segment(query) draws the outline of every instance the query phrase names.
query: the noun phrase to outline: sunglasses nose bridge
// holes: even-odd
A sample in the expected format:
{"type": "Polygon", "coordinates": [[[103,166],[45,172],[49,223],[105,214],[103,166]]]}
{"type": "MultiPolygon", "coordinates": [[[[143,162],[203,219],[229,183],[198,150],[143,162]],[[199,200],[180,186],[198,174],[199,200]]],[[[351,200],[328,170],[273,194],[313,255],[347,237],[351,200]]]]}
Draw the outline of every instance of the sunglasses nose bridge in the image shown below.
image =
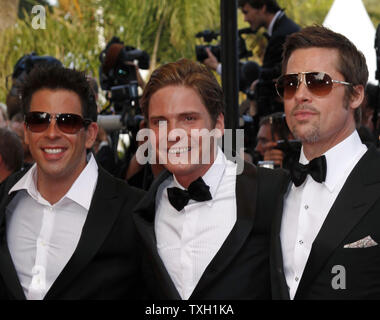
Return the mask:
{"type": "Polygon", "coordinates": [[[296,88],[294,91],[294,98],[298,100],[304,100],[309,98],[307,98],[309,95],[309,89],[306,78],[307,73],[303,72],[301,72],[297,74],[297,83],[296,88]],[[301,83],[303,83],[304,87],[301,86],[301,83]]]}
{"type": "Polygon", "coordinates": [[[300,73],[298,73],[297,76],[298,77],[297,82],[297,89],[299,88],[302,82],[303,82],[303,84],[307,87],[306,77],[306,73],[302,72],[300,73]]]}
{"type": "Polygon", "coordinates": [[[49,118],[48,126],[46,130],[48,135],[51,136],[53,136],[57,135],[58,126],[57,121],[57,115],[53,114],[51,114],[49,118]]]}

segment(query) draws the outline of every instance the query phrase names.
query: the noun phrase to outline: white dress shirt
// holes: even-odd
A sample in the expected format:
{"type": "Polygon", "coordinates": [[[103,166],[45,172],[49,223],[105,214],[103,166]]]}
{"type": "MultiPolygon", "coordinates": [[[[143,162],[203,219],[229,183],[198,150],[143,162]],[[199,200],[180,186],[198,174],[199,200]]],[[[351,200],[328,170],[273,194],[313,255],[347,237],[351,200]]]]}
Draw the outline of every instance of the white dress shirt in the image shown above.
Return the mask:
{"type": "Polygon", "coordinates": [[[184,189],[173,176],[165,180],[158,189],[156,196],[156,206],[155,229],[158,252],[166,268],[182,299],[189,299],[206,268],[222,245],[231,231],[236,221],[236,197],[235,193],[236,177],[236,164],[226,159],[222,150],[218,149],[217,158],[202,178],[210,188],[212,200],[201,202],[190,200],[188,205],[179,212],[169,203],[167,192],[167,188],[175,186],[184,189]]]}
{"type": "MultiPolygon", "coordinates": [[[[362,143],[356,129],[351,135],[325,153],[327,168],[326,180],[322,183],[317,183],[309,174],[302,186],[296,187],[292,183],[285,198],[280,237],[283,257],[284,271],[289,290],[290,298],[293,300],[310,253],[314,241],[333,204],[352,170],[367,150],[367,147],[362,143]]],[[[305,164],[309,162],[304,155],[302,147],[300,158],[300,163],[305,164]]]]}
{"type": "Polygon", "coordinates": [[[19,191],[6,209],[6,222],[8,247],[23,290],[27,299],[34,300],[42,300],[71,257],[77,246],[87,215],[98,178],[98,168],[92,153],[89,162],[66,194],[56,203],[52,205],[41,196],[37,189],[37,169],[36,164],[19,180],[8,193],[19,191]]]}

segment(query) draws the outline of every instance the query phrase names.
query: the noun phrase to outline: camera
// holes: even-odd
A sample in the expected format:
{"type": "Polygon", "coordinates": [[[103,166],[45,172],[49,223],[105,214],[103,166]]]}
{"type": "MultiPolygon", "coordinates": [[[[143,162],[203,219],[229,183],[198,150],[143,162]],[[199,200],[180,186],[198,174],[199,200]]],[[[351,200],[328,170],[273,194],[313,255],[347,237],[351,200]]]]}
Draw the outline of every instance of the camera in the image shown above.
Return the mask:
{"type": "Polygon", "coordinates": [[[139,105],[138,82],[136,64],[142,69],[149,69],[150,59],[148,53],[131,46],[124,46],[124,44],[118,37],[113,37],[107,44],[105,49],[100,53],[99,58],[101,64],[99,68],[99,79],[101,88],[107,92],[108,107],[103,110],[98,118],[98,122],[105,130],[110,131],[111,140],[116,159],[118,142],[120,133],[127,133],[129,137],[129,145],[126,150],[124,158],[128,161],[137,149],[136,137],[140,123],[143,118],[139,105]],[[113,107],[113,112],[109,112],[111,107],[113,107]]]}
{"type": "MultiPolygon", "coordinates": [[[[204,43],[205,42],[209,44],[205,45],[196,45],[195,49],[197,61],[202,62],[209,57],[208,56],[205,48],[209,48],[212,53],[217,59],[219,62],[221,59],[221,44],[215,45],[210,44],[213,40],[217,40],[220,35],[220,33],[213,31],[209,30],[205,30],[196,34],[195,38],[203,38],[204,43]]],[[[252,33],[251,28],[238,29],[238,53],[239,59],[247,58],[252,56],[252,52],[247,49],[246,44],[244,38],[242,38],[242,34],[252,33]]]]}
{"type": "MultiPolygon", "coordinates": [[[[239,61],[239,90],[248,95],[253,101],[254,97],[254,93],[249,88],[253,81],[259,78],[260,72],[260,67],[257,63],[253,61],[249,61],[243,62],[239,61]]],[[[216,58],[219,62],[221,59],[221,48],[220,44],[216,45],[212,45],[210,44],[213,40],[217,40],[221,33],[209,30],[205,30],[196,34],[196,38],[203,38],[204,43],[205,42],[209,44],[205,45],[197,45],[195,48],[196,57],[197,61],[202,62],[209,57],[206,51],[206,48],[209,48],[211,52],[216,58]]],[[[238,29],[238,53],[239,59],[247,58],[252,56],[252,52],[247,49],[246,45],[245,40],[242,36],[244,34],[253,33],[253,31],[249,28],[238,29]]]]}
{"type": "Polygon", "coordinates": [[[136,69],[134,63],[137,61],[139,69],[149,69],[149,56],[145,51],[129,46],[124,46],[124,44],[118,37],[113,37],[107,45],[105,49],[101,52],[99,57],[101,64],[99,68],[99,76],[100,84],[102,89],[110,92],[109,98],[110,102],[114,104],[115,113],[123,113],[128,106],[138,107],[138,85],[136,69]]]}
{"type": "Polygon", "coordinates": [[[251,90],[250,87],[252,83],[253,82],[259,78],[260,74],[260,67],[256,62],[252,61],[247,61],[245,62],[239,62],[239,90],[246,94],[248,99],[250,100],[254,100],[256,99],[256,95],[255,91],[251,90]]]}
{"type": "Polygon", "coordinates": [[[299,153],[301,149],[302,145],[302,143],[298,140],[280,140],[276,141],[277,145],[273,148],[280,150],[286,154],[295,153],[299,153]]]}
{"type": "MultiPolygon", "coordinates": [[[[213,45],[210,44],[206,45],[196,45],[195,47],[196,57],[197,61],[202,62],[209,57],[206,51],[206,48],[209,48],[212,53],[217,59],[219,62],[221,58],[221,47],[218,43],[218,45],[213,45]]],[[[215,40],[219,37],[220,33],[209,30],[205,30],[196,34],[196,38],[203,38],[204,42],[209,43],[215,40]]]]}
{"type": "Polygon", "coordinates": [[[18,96],[18,89],[23,82],[24,82],[26,77],[35,66],[52,65],[62,66],[62,63],[57,59],[51,56],[39,56],[34,52],[29,53],[31,54],[26,54],[21,57],[16,63],[13,70],[12,77],[12,84],[8,84],[8,76],[6,82],[6,87],[10,90],[10,94],[14,96],[18,96]]]}

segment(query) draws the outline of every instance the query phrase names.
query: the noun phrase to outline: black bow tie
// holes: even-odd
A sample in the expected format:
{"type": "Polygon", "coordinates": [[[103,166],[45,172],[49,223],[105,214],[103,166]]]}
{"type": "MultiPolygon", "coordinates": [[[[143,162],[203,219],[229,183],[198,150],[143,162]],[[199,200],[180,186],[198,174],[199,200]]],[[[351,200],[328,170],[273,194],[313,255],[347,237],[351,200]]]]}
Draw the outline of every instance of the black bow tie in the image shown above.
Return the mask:
{"type": "Polygon", "coordinates": [[[177,187],[167,188],[168,197],[169,201],[174,208],[178,211],[181,211],[188,203],[190,199],[192,199],[201,202],[213,199],[209,190],[209,186],[205,184],[205,183],[200,176],[198,179],[192,182],[189,186],[187,190],[184,190],[177,187]]]}
{"type": "Polygon", "coordinates": [[[291,168],[291,178],[296,187],[300,186],[305,180],[309,173],[315,181],[321,183],[325,181],[327,169],[326,159],[324,155],[323,156],[316,158],[311,161],[306,165],[301,164],[296,160],[291,168]]]}

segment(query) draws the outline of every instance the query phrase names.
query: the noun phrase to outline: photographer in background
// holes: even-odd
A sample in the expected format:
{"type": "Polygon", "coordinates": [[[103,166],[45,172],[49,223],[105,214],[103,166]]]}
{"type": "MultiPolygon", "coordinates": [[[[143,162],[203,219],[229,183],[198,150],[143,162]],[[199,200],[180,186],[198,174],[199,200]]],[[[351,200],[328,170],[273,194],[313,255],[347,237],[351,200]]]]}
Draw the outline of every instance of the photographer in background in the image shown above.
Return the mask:
{"type": "Polygon", "coordinates": [[[14,114],[9,123],[9,129],[15,133],[18,137],[22,145],[23,151],[23,160],[22,169],[25,170],[29,169],[34,163],[35,161],[31,153],[28,145],[25,141],[24,122],[24,116],[22,112],[21,112],[14,114]]]}
{"type": "Polygon", "coordinates": [[[24,83],[26,78],[33,68],[37,66],[46,66],[51,65],[62,66],[62,64],[59,60],[54,57],[50,56],[38,56],[34,51],[29,54],[25,54],[15,64],[13,69],[13,73],[6,77],[6,88],[8,89],[8,93],[6,99],[8,119],[12,119],[16,115],[19,113],[22,113],[22,103],[20,97],[20,88],[24,83]]]}
{"type": "Polygon", "coordinates": [[[299,152],[298,147],[299,149],[298,143],[294,139],[286,123],[284,113],[280,112],[265,116],[260,120],[259,129],[257,136],[257,144],[255,150],[256,155],[254,159],[257,165],[260,160],[269,161],[273,161],[275,167],[289,168],[291,158],[299,152]]]}
{"type": "Polygon", "coordinates": [[[99,134],[99,148],[103,144],[108,144],[115,161],[115,167],[111,170],[114,175],[120,178],[124,179],[130,162],[138,146],[136,138],[140,122],[143,118],[139,104],[139,92],[138,88],[144,89],[145,83],[140,73],[139,68],[144,69],[149,69],[150,59],[148,53],[130,46],[125,46],[123,42],[117,37],[113,37],[107,44],[105,49],[101,52],[99,58],[101,62],[99,69],[99,81],[102,89],[106,91],[106,97],[108,101],[108,106],[101,111],[101,121],[98,121],[99,125],[104,127],[109,135],[110,139],[108,139],[106,134],[99,134]],[[129,145],[126,146],[123,159],[118,159],[117,148],[120,134],[128,134],[129,138],[129,145]]]}
{"type": "Polygon", "coordinates": [[[5,127],[9,126],[8,125],[7,106],[2,103],[0,103],[0,128],[5,127]]]}
{"type": "MultiPolygon", "coordinates": [[[[377,86],[371,83],[367,83],[365,90],[365,95],[364,100],[361,106],[361,119],[355,119],[357,122],[357,129],[362,142],[368,146],[372,144],[376,145],[377,141],[376,136],[376,130],[374,129],[378,128],[378,124],[379,122],[377,117],[377,123],[375,128],[373,121],[374,121],[374,112],[380,113],[378,111],[378,103],[377,86]],[[360,120],[360,123],[357,121],[360,120]]],[[[379,116],[379,114],[376,115],[379,116]]]]}
{"type": "Polygon", "coordinates": [[[257,95],[258,111],[259,115],[266,115],[274,112],[283,110],[282,103],[278,101],[273,80],[280,76],[281,72],[282,47],[288,35],[300,30],[299,26],[286,16],[283,10],[279,6],[275,0],[238,0],[238,5],[244,16],[244,20],[249,23],[252,30],[255,34],[263,26],[266,30],[265,35],[268,41],[264,56],[260,75],[257,83],[255,89],[257,95]]]}
{"type": "Polygon", "coordinates": [[[18,171],[22,168],[23,160],[23,147],[18,137],[15,133],[10,130],[6,128],[0,128],[0,184],[10,175],[14,172],[18,171]]]}

